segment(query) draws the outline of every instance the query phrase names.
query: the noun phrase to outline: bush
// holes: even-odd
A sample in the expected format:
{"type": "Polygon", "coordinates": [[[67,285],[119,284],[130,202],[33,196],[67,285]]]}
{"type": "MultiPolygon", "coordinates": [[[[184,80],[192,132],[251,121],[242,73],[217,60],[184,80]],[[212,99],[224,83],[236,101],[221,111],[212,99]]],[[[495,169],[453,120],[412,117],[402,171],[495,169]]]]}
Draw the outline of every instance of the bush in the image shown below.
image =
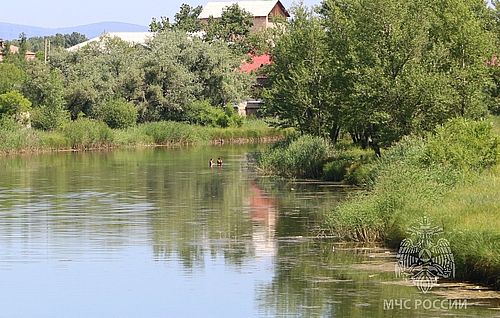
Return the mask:
{"type": "Polygon", "coordinates": [[[436,133],[428,137],[424,161],[428,164],[435,164],[437,163],[457,168],[464,172],[481,170],[497,163],[499,154],[499,138],[493,134],[491,123],[484,121],[474,121],[461,118],[457,118],[449,121],[444,125],[437,128],[436,133]]]}
{"type": "Polygon", "coordinates": [[[69,114],[66,110],[56,107],[43,106],[35,108],[32,112],[31,119],[32,127],[37,129],[46,130],[52,130],[61,128],[64,124],[69,122],[70,119],[69,114]]]}
{"type": "Polygon", "coordinates": [[[13,116],[20,113],[29,112],[31,108],[31,102],[23,96],[20,92],[16,91],[11,91],[0,95],[0,115],[3,114],[13,116]]]}
{"type": "Polygon", "coordinates": [[[359,148],[359,147],[350,145],[346,147],[341,145],[337,145],[333,157],[323,166],[323,179],[330,181],[346,181],[350,184],[359,185],[364,185],[370,182],[373,167],[372,162],[376,159],[376,155],[372,150],[359,148]]]}
{"type": "Polygon", "coordinates": [[[330,154],[331,150],[330,144],[325,140],[321,138],[308,135],[297,137],[291,137],[284,141],[277,143],[275,146],[261,154],[259,158],[259,166],[264,172],[278,175],[286,177],[311,178],[316,178],[321,176],[323,172],[323,165],[330,154]]]}
{"type": "Polygon", "coordinates": [[[110,128],[117,129],[121,129],[130,127],[136,124],[138,113],[137,108],[133,104],[126,101],[122,99],[112,100],[108,101],[101,105],[96,108],[94,112],[96,118],[106,123],[110,128]]]}
{"type": "Polygon", "coordinates": [[[348,169],[352,163],[352,161],[348,159],[340,159],[340,158],[326,163],[323,167],[323,179],[329,181],[343,181],[347,173],[348,169]]]}
{"type": "Polygon", "coordinates": [[[87,149],[105,147],[112,145],[113,137],[113,131],[104,123],[99,121],[83,118],[71,122],[65,125],[62,130],[63,135],[68,138],[70,146],[75,149],[87,149]]]}
{"type": "Polygon", "coordinates": [[[208,100],[204,100],[202,101],[196,101],[190,104],[187,109],[184,116],[186,121],[190,123],[205,126],[226,128],[227,127],[239,127],[242,125],[243,119],[229,105],[224,108],[213,107],[208,100]]]}

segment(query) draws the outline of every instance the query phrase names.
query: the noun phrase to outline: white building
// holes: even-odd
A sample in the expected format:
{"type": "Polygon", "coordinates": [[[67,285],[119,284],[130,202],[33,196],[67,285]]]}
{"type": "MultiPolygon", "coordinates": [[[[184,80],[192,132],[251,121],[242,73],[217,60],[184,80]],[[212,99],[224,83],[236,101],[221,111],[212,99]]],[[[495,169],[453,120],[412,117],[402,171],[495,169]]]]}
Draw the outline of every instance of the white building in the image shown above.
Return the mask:
{"type": "Polygon", "coordinates": [[[155,33],[149,32],[107,32],[98,37],[93,38],[89,40],[78,44],[67,49],[67,51],[73,52],[78,50],[86,46],[91,43],[99,41],[107,37],[112,38],[117,38],[130,44],[131,45],[144,45],[148,41],[154,37],[155,33]]]}

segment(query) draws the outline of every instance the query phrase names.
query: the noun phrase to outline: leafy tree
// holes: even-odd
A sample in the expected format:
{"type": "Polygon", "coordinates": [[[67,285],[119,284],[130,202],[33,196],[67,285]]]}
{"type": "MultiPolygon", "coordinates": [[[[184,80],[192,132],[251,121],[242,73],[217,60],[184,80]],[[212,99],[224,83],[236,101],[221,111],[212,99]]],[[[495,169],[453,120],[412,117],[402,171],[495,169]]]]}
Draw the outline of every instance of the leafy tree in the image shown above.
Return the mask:
{"type": "Polygon", "coordinates": [[[23,86],[24,95],[32,102],[34,107],[32,119],[33,127],[46,130],[49,130],[61,127],[64,122],[68,119],[68,114],[64,107],[64,81],[60,71],[56,69],[49,70],[49,67],[41,62],[29,63],[27,70],[27,79],[23,86]]]}
{"type": "Polygon", "coordinates": [[[138,114],[137,109],[134,104],[130,103],[123,99],[114,99],[116,100],[111,100],[104,103],[94,111],[96,118],[106,123],[110,128],[118,129],[126,128],[130,127],[136,124],[138,114]]]}
{"type": "Polygon", "coordinates": [[[321,136],[328,136],[335,140],[338,136],[339,130],[340,116],[336,101],[336,88],[332,85],[331,71],[328,66],[329,57],[326,45],[326,34],[319,18],[304,7],[296,7],[294,11],[294,18],[286,25],[287,32],[281,36],[277,42],[272,54],[273,63],[269,69],[268,88],[264,90],[263,95],[265,99],[265,112],[269,115],[278,117],[281,121],[282,126],[289,126],[296,127],[303,133],[308,133],[321,136]]]}
{"type": "Polygon", "coordinates": [[[14,116],[21,113],[28,112],[31,108],[31,102],[23,96],[20,92],[16,91],[11,91],[0,95],[0,115],[14,116]]]}
{"type": "Polygon", "coordinates": [[[156,32],[168,30],[172,28],[169,18],[161,16],[159,20],[158,20],[154,17],[153,17],[151,22],[149,25],[149,31],[152,32],[156,32]]]}
{"type": "Polygon", "coordinates": [[[230,44],[234,49],[239,50],[247,51],[245,41],[251,30],[253,23],[251,14],[238,6],[238,4],[234,4],[225,8],[222,13],[221,18],[216,19],[212,17],[210,17],[206,26],[205,27],[206,35],[205,37],[207,41],[215,41],[220,40],[230,44]]]}
{"type": "Polygon", "coordinates": [[[20,90],[23,82],[24,82],[26,75],[23,69],[13,64],[8,63],[4,62],[5,63],[0,63],[0,94],[5,93],[9,91],[16,90],[20,90]]]}
{"type": "Polygon", "coordinates": [[[88,38],[83,34],[77,32],[73,32],[70,34],[58,34],[50,36],[31,37],[26,39],[27,49],[35,52],[39,52],[43,53],[45,46],[45,40],[50,41],[50,45],[52,50],[58,48],[68,48],[88,40],[88,38]]]}
{"type": "Polygon", "coordinates": [[[201,30],[201,24],[198,18],[203,9],[202,6],[192,7],[187,4],[182,4],[178,13],[175,14],[174,18],[175,22],[173,26],[176,29],[183,30],[189,32],[197,32],[201,30]]]}

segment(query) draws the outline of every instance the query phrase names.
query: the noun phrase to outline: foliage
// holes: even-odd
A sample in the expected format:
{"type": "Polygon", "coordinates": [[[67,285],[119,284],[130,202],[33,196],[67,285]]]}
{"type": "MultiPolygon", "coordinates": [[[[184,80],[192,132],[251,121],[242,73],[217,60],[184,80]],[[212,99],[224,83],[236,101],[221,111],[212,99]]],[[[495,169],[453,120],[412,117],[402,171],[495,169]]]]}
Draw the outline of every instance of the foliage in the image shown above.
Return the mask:
{"type": "Polygon", "coordinates": [[[137,109],[133,104],[126,101],[127,100],[120,99],[116,100],[112,100],[104,102],[103,104],[94,111],[96,118],[106,123],[109,127],[114,129],[119,128],[127,128],[132,126],[136,124],[138,114],[137,109]]]}
{"type": "Polygon", "coordinates": [[[0,95],[0,116],[4,114],[10,116],[14,116],[21,113],[28,112],[31,108],[31,102],[23,96],[20,92],[16,91],[11,91],[0,95]]]}
{"type": "Polygon", "coordinates": [[[191,7],[190,5],[186,4],[182,4],[180,8],[178,13],[175,14],[174,18],[175,22],[173,27],[183,31],[194,33],[192,32],[197,32],[201,30],[201,24],[198,18],[203,9],[202,6],[191,7]]]}
{"type": "Polygon", "coordinates": [[[0,94],[15,90],[20,90],[26,76],[24,71],[19,67],[13,64],[9,63],[0,63],[0,94]]]}
{"type": "Polygon", "coordinates": [[[44,105],[39,107],[33,108],[31,115],[31,123],[33,128],[43,130],[52,130],[57,129],[61,127],[69,121],[69,116],[68,112],[61,108],[56,108],[44,105]]]}
{"type": "Polygon", "coordinates": [[[187,108],[185,116],[185,120],[190,123],[204,126],[219,127],[224,127],[241,126],[242,120],[240,116],[229,106],[223,108],[211,106],[209,102],[205,100],[206,101],[196,101],[190,104],[187,108]]]}
{"type": "Polygon", "coordinates": [[[437,128],[436,133],[430,136],[427,141],[425,162],[428,164],[443,164],[464,171],[472,170],[479,171],[492,166],[497,163],[499,156],[500,140],[498,136],[493,135],[491,122],[483,121],[478,122],[460,118],[456,118],[437,128]]]}
{"type": "Polygon", "coordinates": [[[494,51],[494,38],[488,9],[482,1],[470,0],[459,2],[426,1],[400,2],[389,0],[350,0],[346,1],[324,0],[316,15],[303,7],[295,8],[294,17],[286,25],[287,32],[277,39],[272,53],[275,65],[270,68],[270,87],[265,94],[269,114],[279,116],[283,125],[296,127],[300,130],[319,136],[328,136],[335,142],[339,128],[350,133],[353,141],[364,148],[370,146],[380,155],[380,147],[389,146],[403,136],[432,130],[436,125],[456,116],[478,119],[485,115],[489,97],[486,89],[490,86],[490,75],[486,61],[490,60],[494,51]]]}
{"type": "Polygon", "coordinates": [[[157,19],[153,17],[149,27],[150,32],[155,32],[171,30],[180,30],[186,32],[192,33],[197,32],[201,30],[201,24],[198,18],[203,8],[200,6],[193,7],[187,4],[183,3],[180,7],[179,12],[176,13],[174,17],[174,24],[170,23],[169,19],[165,17],[161,17],[157,19]]]}
{"type": "Polygon", "coordinates": [[[261,154],[259,160],[259,168],[264,172],[286,177],[309,178],[316,178],[321,176],[323,164],[331,153],[331,147],[329,143],[322,138],[308,135],[304,135],[297,138],[291,137],[284,141],[277,143],[275,146],[261,154]]]}
{"type": "Polygon", "coordinates": [[[482,122],[474,122],[456,118],[437,130],[435,134],[424,140],[418,137],[406,138],[388,150],[382,159],[379,159],[372,171],[373,175],[371,191],[359,193],[346,202],[342,204],[328,215],[328,223],[336,233],[348,239],[364,241],[384,240],[388,242],[401,240],[404,230],[410,218],[415,220],[448,195],[456,187],[476,177],[477,173],[498,162],[497,156],[500,146],[496,138],[492,137],[490,126],[482,122]],[[472,143],[470,153],[467,147],[467,143],[476,138],[472,143]],[[481,156],[474,156],[472,152],[476,152],[481,156]],[[467,173],[474,170],[474,174],[467,173]]]}
{"type": "Polygon", "coordinates": [[[375,160],[374,153],[365,149],[362,149],[356,146],[351,146],[343,147],[336,145],[334,149],[333,154],[328,160],[329,160],[323,167],[323,179],[330,181],[345,181],[350,184],[359,185],[366,185],[370,183],[372,171],[372,164],[375,160]]]}
{"type": "Polygon", "coordinates": [[[265,114],[272,116],[277,116],[281,121],[281,125],[287,127],[295,127],[301,132],[330,138],[335,141],[338,137],[340,121],[335,92],[330,80],[329,67],[327,66],[329,53],[325,44],[325,33],[318,17],[314,16],[313,12],[302,7],[298,7],[294,13],[294,17],[286,27],[287,31],[279,38],[272,53],[273,63],[269,70],[268,88],[264,90],[263,94],[265,101],[265,114]]]}
{"type": "Polygon", "coordinates": [[[64,80],[61,74],[58,70],[51,69],[41,62],[33,62],[27,68],[27,79],[24,83],[23,90],[24,95],[32,102],[34,107],[44,106],[55,107],[62,107],[64,103],[64,80]]]}
{"type": "Polygon", "coordinates": [[[54,35],[50,36],[38,37],[31,37],[27,39],[27,44],[30,50],[36,52],[43,52],[45,48],[45,41],[51,44],[50,45],[51,50],[58,48],[67,48],[71,47],[88,40],[86,35],[77,32],[73,32],[70,34],[62,34],[58,33],[54,35]]]}
{"type": "Polygon", "coordinates": [[[140,127],[146,135],[152,138],[153,142],[156,144],[191,144],[196,142],[200,140],[201,136],[198,129],[194,126],[188,124],[169,121],[163,121],[165,122],[149,123],[144,124],[140,127]]]}
{"type": "Polygon", "coordinates": [[[0,152],[9,152],[32,151],[37,150],[39,141],[37,131],[30,129],[25,129],[20,125],[11,117],[4,116],[0,118],[0,152]]]}
{"type": "Polygon", "coordinates": [[[207,144],[225,142],[255,142],[263,140],[271,140],[280,139],[292,132],[285,130],[279,130],[268,126],[264,121],[258,120],[245,121],[241,127],[224,128],[200,126],[177,122],[153,122],[138,125],[124,129],[110,129],[105,123],[86,118],[79,118],[78,120],[65,122],[62,128],[56,130],[44,131],[36,129],[24,128],[11,117],[7,116],[0,117],[0,153],[67,150],[69,149],[80,150],[109,147],[135,147],[161,145],[207,144]]]}
{"type": "Polygon", "coordinates": [[[222,41],[230,44],[233,49],[242,53],[247,53],[247,48],[245,42],[247,37],[250,33],[251,28],[253,24],[252,19],[253,18],[251,14],[238,6],[238,4],[233,4],[223,9],[221,18],[217,18],[210,17],[205,28],[206,33],[205,38],[206,40],[211,42],[216,41],[222,41]]]}
{"type": "Polygon", "coordinates": [[[152,20],[149,25],[149,31],[152,32],[157,32],[162,31],[169,30],[173,27],[172,26],[168,17],[163,16],[158,19],[154,17],[153,16],[152,20]]]}

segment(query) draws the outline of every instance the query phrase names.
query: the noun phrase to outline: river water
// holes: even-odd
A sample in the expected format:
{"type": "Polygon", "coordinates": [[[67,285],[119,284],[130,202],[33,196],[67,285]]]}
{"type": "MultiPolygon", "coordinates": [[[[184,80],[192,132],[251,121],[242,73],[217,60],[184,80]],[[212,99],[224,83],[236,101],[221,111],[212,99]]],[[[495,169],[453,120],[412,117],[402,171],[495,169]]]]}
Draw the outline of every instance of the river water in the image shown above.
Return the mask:
{"type": "Polygon", "coordinates": [[[317,216],[343,199],[351,190],[337,185],[308,182],[277,181],[259,176],[253,168],[251,154],[260,146],[226,146],[171,149],[149,149],[103,152],[44,154],[0,158],[0,317],[406,317],[500,317],[498,294],[475,286],[451,283],[447,288],[434,288],[432,293],[423,295],[413,286],[394,277],[394,253],[377,247],[347,245],[316,237],[323,235],[316,227],[317,216]],[[467,307],[451,307],[440,299],[468,299],[467,307]],[[225,162],[222,168],[208,168],[208,161],[221,156],[225,162]]]}

